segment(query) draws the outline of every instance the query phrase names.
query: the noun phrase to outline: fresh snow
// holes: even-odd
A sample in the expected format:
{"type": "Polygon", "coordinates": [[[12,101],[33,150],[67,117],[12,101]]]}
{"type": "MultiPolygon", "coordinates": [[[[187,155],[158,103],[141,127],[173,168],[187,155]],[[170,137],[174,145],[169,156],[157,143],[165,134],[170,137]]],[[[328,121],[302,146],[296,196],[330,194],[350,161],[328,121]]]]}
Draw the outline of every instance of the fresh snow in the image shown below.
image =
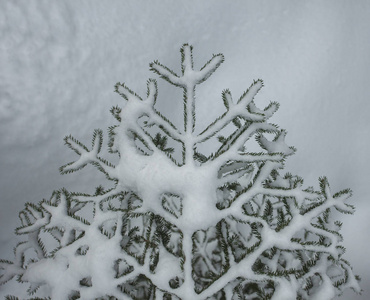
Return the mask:
{"type": "MultiPolygon", "coordinates": [[[[12,253],[12,230],[21,224],[15,221],[18,212],[26,201],[38,202],[55,188],[65,185],[79,191],[85,190],[80,185],[89,186],[92,177],[85,172],[59,178],[51,172],[70,159],[58,142],[67,133],[88,137],[85,133],[96,127],[105,128],[107,115],[101,115],[110,107],[105,100],[112,104],[120,103],[111,92],[112,83],[127,78],[126,74],[130,73],[130,87],[138,91],[143,90],[142,81],[149,75],[141,73],[152,58],[170,55],[185,41],[196,41],[197,56],[214,51],[226,53],[229,83],[215,81],[220,88],[217,98],[223,88],[243,88],[252,81],[242,76],[260,76],[269,82],[262,98],[273,98],[281,102],[287,99],[280,112],[281,120],[275,121],[289,130],[289,141],[298,147],[299,152],[286,163],[301,175],[307,171],[310,185],[317,174],[306,170],[320,168],[315,172],[331,173],[331,183],[346,187],[350,186],[356,192],[352,202],[359,208],[354,219],[345,218],[344,226],[354,226],[344,230],[356,232],[345,245],[361,267],[366,271],[366,258],[357,253],[365,253],[366,245],[356,227],[365,224],[367,206],[361,204],[365,195],[366,160],[361,159],[362,151],[343,162],[335,162],[350,154],[344,152],[348,144],[356,150],[367,148],[367,140],[355,138],[367,132],[366,116],[360,117],[367,109],[353,111],[355,107],[365,107],[366,83],[360,78],[366,78],[367,48],[360,40],[366,40],[366,13],[368,6],[363,2],[350,7],[345,4],[319,5],[307,4],[303,7],[284,2],[281,6],[262,3],[258,10],[253,3],[232,5],[221,2],[210,6],[193,3],[192,9],[181,3],[188,17],[173,13],[180,9],[166,2],[144,7],[130,2],[104,7],[97,3],[86,5],[69,3],[61,4],[31,3],[27,5],[4,0],[1,10],[5,21],[1,23],[4,42],[1,55],[3,92],[1,100],[2,166],[2,198],[1,217],[2,227],[1,258],[12,253]],[[149,51],[141,41],[139,47],[129,46],[128,39],[137,40],[137,36],[146,36],[145,42],[155,45],[149,51]],[[347,141],[344,145],[328,134],[332,128],[334,133],[343,130],[347,141]],[[209,24],[215,25],[215,37],[225,32],[223,44],[213,37],[209,24]],[[219,11],[229,11],[224,22],[219,22],[219,11]],[[354,52],[352,65],[345,65],[346,57],[354,52]],[[333,109],[338,111],[340,122],[335,123],[333,109]],[[344,106],[349,98],[359,105],[344,106]],[[245,69],[236,73],[237,60],[245,69]],[[357,77],[354,86],[343,83],[357,77]],[[317,139],[320,146],[315,152],[313,142],[317,139]],[[249,36],[248,43],[240,40],[240,36],[249,36]],[[355,252],[353,247],[357,243],[362,246],[355,252]],[[155,32],[160,29],[162,33],[160,40],[155,32]],[[234,46],[244,44],[242,52],[234,46]],[[180,28],[186,28],[183,34],[178,34],[180,28]],[[293,53],[284,52],[286,48],[293,49],[293,53]],[[161,16],[153,22],[153,14],[161,16]],[[99,20],[101,25],[97,26],[92,20],[99,20]],[[331,122],[320,120],[330,116],[331,122]],[[202,18],[197,17],[198,12],[204,12],[202,18]],[[285,62],[281,68],[275,65],[285,62]],[[279,32],[280,24],[285,30],[279,32]],[[273,38],[266,40],[265,34],[273,38]],[[119,34],[128,35],[121,39],[119,34]],[[293,112],[298,118],[291,118],[293,112]],[[339,153],[333,154],[334,147],[339,153]],[[348,180],[348,172],[353,173],[348,180]],[[134,18],[140,21],[131,22],[134,18]]],[[[153,179],[151,187],[158,182],[155,163],[142,172],[153,179]]],[[[208,93],[213,98],[211,90],[215,85],[209,84],[210,88],[200,92],[199,98],[208,93]]],[[[91,154],[79,162],[83,165],[95,156],[91,154]]],[[[0,294],[10,293],[3,285],[0,294]]],[[[189,169],[186,175],[191,178],[194,173],[189,169]]],[[[140,189],[148,183],[138,182],[140,189]]],[[[207,105],[205,100],[197,109],[207,105]]],[[[362,275],[365,287],[367,276],[362,275]]],[[[179,182],[174,187],[188,184],[179,182]]],[[[156,194],[162,194],[160,185],[156,194]]],[[[10,292],[16,289],[10,284],[10,292]]]]}
{"type": "Polygon", "coordinates": [[[195,101],[195,88],[218,69],[224,58],[221,54],[215,55],[198,71],[193,68],[192,46],[185,44],[181,47],[182,75],[178,75],[156,61],[150,65],[152,70],[170,83],[184,90],[184,128],[179,130],[156,110],[155,105],[158,95],[157,82],[152,79],[148,81],[147,98],[141,98],[124,84],[116,83],[116,90],[127,102],[123,109],[116,107],[110,111],[120,124],[110,128],[109,152],[119,154],[119,161],[115,166],[100,156],[103,141],[101,130],[94,130],[91,150],[72,136],[67,136],[64,141],[80,158],[59,168],[62,174],[74,172],[92,164],[115,184],[108,192],[99,187],[95,195],[71,194],[65,189],[54,193],[49,201],[44,200],[38,206],[30,203],[20,214],[22,225],[15,232],[28,235],[28,240],[16,245],[14,262],[0,261],[3,274],[0,283],[5,283],[17,275],[24,282],[30,282],[29,295],[36,293],[39,287],[46,284],[49,292],[41,291],[53,299],[63,299],[68,296],[89,299],[110,296],[119,299],[132,294],[137,298],[161,297],[169,293],[176,299],[204,299],[222,295],[233,298],[239,289],[254,283],[253,293],[271,293],[272,299],[295,299],[298,295],[303,298],[330,299],[341,294],[343,288],[351,288],[358,292],[360,288],[347,262],[342,258],[340,226],[330,217],[334,208],[344,213],[353,213],[353,207],[343,202],[351,195],[349,189],[332,196],[326,177],[320,179],[321,193],[303,189],[301,178],[287,174],[282,179],[277,170],[283,169],[285,159],[294,153],[296,149],[285,144],[286,132],[267,122],[279,107],[275,102],[261,110],[253,102],[263,85],[261,80],[255,81],[234,106],[230,91],[224,94],[225,112],[198,135],[193,132],[196,124],[195,101]],[[221,140],[221,145],[209,158],[195,151],[197,144],[209,139],[230,123],[236,125],[233,133],[221,140]],[[182,160],[178,161],[170,155],[175,149],[166,148],[168,137],[182,144],[182,160]],[[249,142],[254,136],[263,151],[256,153],[249,151],[249,142]],[[28,249],[34,249],[36,256],[31,261],[27,254],[28,249]],[[158,119],[161,132],[151,132],[158,119]],[[340,274],[332,278],[326,274],[334,269],[340,274]],[[58,244],[51,248],[49,241],[53,237],[58,244]],[[271,141],[265,137],[265,133],[276,136],[271,141]],[[142,125],[137,121],[144,116],[148,118],[142,125]],[[239,240],[245,246],[241,247],[231,241],[239,240]],[[342,282],[338,287],[334,287],[335,282],[342,282]],[[177,286],[170,286],[175,279],[177,286]]]}

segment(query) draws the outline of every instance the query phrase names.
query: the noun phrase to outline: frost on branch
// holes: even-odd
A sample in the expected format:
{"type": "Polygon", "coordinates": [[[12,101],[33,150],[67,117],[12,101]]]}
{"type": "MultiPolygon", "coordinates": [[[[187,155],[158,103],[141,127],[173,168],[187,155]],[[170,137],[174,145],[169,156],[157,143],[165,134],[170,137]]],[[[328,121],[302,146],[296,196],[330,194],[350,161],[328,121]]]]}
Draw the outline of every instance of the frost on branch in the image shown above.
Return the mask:
{"type": "MultiPolygon", "coordinates": [[[[28,294],[53,299],[191,299],[332,299],[349,287],[359,293],[358,277],[353,274],[351,266],[343,257],[344,251],[337,212],[353,214],[355,208],[345,202],[351,195],[350,189],[333,194],[325,177],[319,179],[320,191],[303,187],[303,178],[282,172],[285,160],[296,151],[285,143],[286,132],[267,121],[278,110],[278,103],[272,102],[265,108],[258,108],[256,95],[263,86],[262,80],[257,80],[238,98],[234,98],[230,90],[224,90],[219,97],[225,106],[225,112],[204,128],[198,128],[195,111],[195,87],[207,80],[225,59],[222,54],[215,55],[199,70],[194,69],[191,46],[185,44],[181,50],[181,74],[176,73],[157,61],[150,64],[151,70],[169,83],[183,90],[183,128],[178,128],[155,108],[158,93],[156,80],[150,79],[147,83],[147,95],[143,98],[121,83],[116,83],[115,90],[124,100],[124,104],[110,109],[118,124],[109,128],[108,151],[120,158],[116,166],[100,155],[104,135],[101,130],[94,130],[91,150],[72,136],[65,137],[65,142],[79,157],[61,168],[62,174],[78,171],[88,164],[92,164],[115,185],[107,191],[100,185],[94,195],[69,192],[64,189],[54,192],[50,200],[43,200],[37,205],[28,203],[20,214],[21,226],[15,231],[26,239],[16,246],[14,261],[0,261],[0,284],[15,279],[29,285],[28,294]],[[219,141],[219,147],[210,154],[201,153],[199,145],[211,140],[219,141]],[[252,151],[252,145],[261,147],[259,151],[252,151]]],[[[7,299],[17,299],[15,294],[7,299]]]]}

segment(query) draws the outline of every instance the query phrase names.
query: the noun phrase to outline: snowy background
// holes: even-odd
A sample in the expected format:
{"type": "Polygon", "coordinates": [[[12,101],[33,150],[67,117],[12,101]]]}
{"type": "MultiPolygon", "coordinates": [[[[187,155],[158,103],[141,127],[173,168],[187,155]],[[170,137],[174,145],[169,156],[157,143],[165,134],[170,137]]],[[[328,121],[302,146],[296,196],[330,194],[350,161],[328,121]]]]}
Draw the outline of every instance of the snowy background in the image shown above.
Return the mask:
{"type": "MultiPolygon", "coordinates": [[[[347,249],[346,257],[363,280],[361,285],[364,290],[362,297],[347,292],[342,299],[370,299],[370,270],[369,249],[370,209],[368,187],[370,164],[368,148],[370,144],[370,123],[368,119],[370,107],[370,1],[333,0],[329,1],[193,1],[14,1],[2,0],[0,4],[0,258],[12,259],[12,249],[16,243],[14,229],[19,225],[17,215],[26,202],[37,202],[50,196],[53,190],[65,187],[72,191],[91,192],[104,177],[92,168],[69,175],[60,175],[58,168],[76,157],[64,144],[63,137],[70,134],[89,145],[94,128],[106,129],[115,123],[108,110],[113,106],[122,104],[123,99],[113,92],[115,83],[119,80],[141,95],[146,94],[146,80],[157,76],[149,71],[149,63],[156,59],[178,72],[181,44],[188,42],[194,46],[195,65],[200,67],[215,53],[224,53],[225,61],[218,70],[198,91],[198,120],[205,124],[222,112],[221,91],[229,87],[236,99],[256,78],[263,78],[265,85],[255,101],[262,107],[273,99],[282,105],[271,121],[288,130],[287,143],[296,147],[298,152],[286,162],[286,170],[304,177],[306,185],[318,187],[318,176],[327,175],[334,192],[349,187],[355,192],[351,201],[357,208],[356,215],[343,217],[344,245],[347,249]]],[[[181,93],[177,94],[160,82],[158,106],[172,120],[182,119],[181,93]]],[[[11,292],[9,285],[0,288],[0,297],[11,292]]]]}

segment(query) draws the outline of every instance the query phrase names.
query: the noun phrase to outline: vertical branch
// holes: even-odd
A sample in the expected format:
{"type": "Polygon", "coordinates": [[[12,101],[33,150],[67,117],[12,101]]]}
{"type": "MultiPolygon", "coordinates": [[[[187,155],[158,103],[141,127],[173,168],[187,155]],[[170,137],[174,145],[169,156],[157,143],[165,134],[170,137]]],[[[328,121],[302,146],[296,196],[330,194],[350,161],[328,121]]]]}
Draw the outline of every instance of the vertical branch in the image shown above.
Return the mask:
{"type": "Polygon", "coordinates": [[[184,164],[193,164],[194,145],[197,141],[193,134],[195,126],[195,86],[205,81],[219,66],[224,60],[223,54],[214,55],[199,71],[195,71],[193,67],[192,46],[185,43],[180,50],[181,56],[181,66],[182,76],[178,75],[174,72],[157,61],[150,64],[150,69],[174,86],[183,88],[184,120],[184,127],[185,135],[183,141],[183,156],[184,164]]]}
{"type": "Polygon", "coordinates": [[[195,292],[194,286],[194,282],[192,276],[193,271],[192,262],[193,246],[192,233],[188,232],[184,232],[183,239],[183,243],[182,247],[185,260],[183,266],[184,282],[181,286],[175,293],[180,296],[181,299],[199,299],[199,296],[195,292]]]}
{"type": "Polygon", "coordinates": [[[192,164],[194,160],[193,158],[194,150],[194,139],[193,135],[195,124],[195,85],[189,84],[184,90],[184,110],[185,132],[184,146],[185,154],[185,159],[184,164],[192,164]]]}
{"type": "Polygon", "coordinates": [[[193,148],[194,146],[193,133],[195,125],[195,86],[196,84],[194,74],[196,74],[193,69],[192,47],[188,45],[184,45],[181,49],[181,61],[182,77],[183,85],[184,93],[183,91],[184,113],[184,129],[185,133],[184,146],[184,164],[191,164],[193,161],[193,148]]]}

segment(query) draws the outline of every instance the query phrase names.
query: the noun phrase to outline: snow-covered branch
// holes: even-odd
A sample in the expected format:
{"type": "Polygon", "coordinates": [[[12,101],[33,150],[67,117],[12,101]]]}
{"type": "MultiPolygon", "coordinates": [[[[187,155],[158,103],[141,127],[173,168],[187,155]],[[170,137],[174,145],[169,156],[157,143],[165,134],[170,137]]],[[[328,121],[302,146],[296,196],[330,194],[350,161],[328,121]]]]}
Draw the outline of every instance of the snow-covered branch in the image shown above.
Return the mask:
{"type": "Polygon", "coordinates": [[[117,179],[117,175],[114,169],[114,166],[107,161],[99,157],[98,155],[101,149],[102,143],[102,130],[95,130],[93,135],[92,144],[92,149],[93,150],[89,151],[86,146],[71,136],[67,136],[64,140],[65,140],[65,144],[80,156],[78,160],[65,165],[60,168],[60,172],[63,174],[74,172],[83,168],[90,163],[98,168],[98,170],[102,172],[110,179],[117,179]]]}
{"type": "Polygon", "coordinates": [[[150,69],[171,84],[183,89],[183,130],[179,130],[155,108],[158,92],[157,82],[153,79],[147,80],[147,97],[141,97],[124,84],[117,83],[114,90],[127,101],[122,108],[115,106],[110,111],[119,124],[109,128],[108,152],[118,154],[119,162],[114,166],[99,156],[103,143],[101,130],[94,130],[91,150],[70,135],[65,138],[65,142],[80,158],[60,168],[62,174],[77,171],[90,163],[105,174],[113,186],[106,190],[99,184],[94,194],[72,193],[64,189],[54,192],[49,200],[43,200],[37,206],[28,202],[19,215],[22,224],[15,231],[26,239],[16,246],[13,261],[0,260],[0,285],[18,276],[20,281],[30,283],[28,294],[55,299],[170,299],[183,300],[228,299],[304,300],[313,299],[332,299],[349,287],[360,293],[358,280],[348,262],[343,259],[344,249],[340,232],[341,222],[334,220],[333,210],[348,214],[354,213],[354,207],[345,201],[352,195],[349,189],[332,194],[326,178],[320,178],[320,191],[303,187],[303,179],[288,173],[280,175],[286,159],[296,151],[285,143],[286,131],[266,121],[278,110],[279,104],[273,101],[263,109],[257,107],[255,97],[264,84],[258,79],[234,102],[230,90],[224,90],[221,95],[226,111],[199,134],[195,134],[196,122],[195,114],[196,86],[205,81],[215,72],[224,60],[223,54],[214,55],[200,70],[194,70],[192,46],[185,44],[181,49],[181,75],[156,61],[150,64],[150,69]],[[210,154],[201,153],[199,145],[219,133],[218,139],[221,145],[210,154]],[[255,146],[260,147],[259,152],[254,152],[255,146]],[[253,144],[253,136],[258,144],[253,144]]]}
{"type": "Polygon", "coordinates": [[[258,92],[263,86],[263,82],[259,80],[253,83],[248,90],[244,92],[242,96],[239,99],[235,105],[232,99],[231,93],[228,89],[222,92],[222,97],[225,106],[227,110],[224,114],[219,117],[197,136],[196,142],[202,142],[212,137],[237,117],[241,117],[243,119],[248,122],[260,122],[265,121],[270,118],[273,114],[278,108],[277,103],[273,102],[263,110],[259,110],[255,105],[253,101],[258,92]]]}

